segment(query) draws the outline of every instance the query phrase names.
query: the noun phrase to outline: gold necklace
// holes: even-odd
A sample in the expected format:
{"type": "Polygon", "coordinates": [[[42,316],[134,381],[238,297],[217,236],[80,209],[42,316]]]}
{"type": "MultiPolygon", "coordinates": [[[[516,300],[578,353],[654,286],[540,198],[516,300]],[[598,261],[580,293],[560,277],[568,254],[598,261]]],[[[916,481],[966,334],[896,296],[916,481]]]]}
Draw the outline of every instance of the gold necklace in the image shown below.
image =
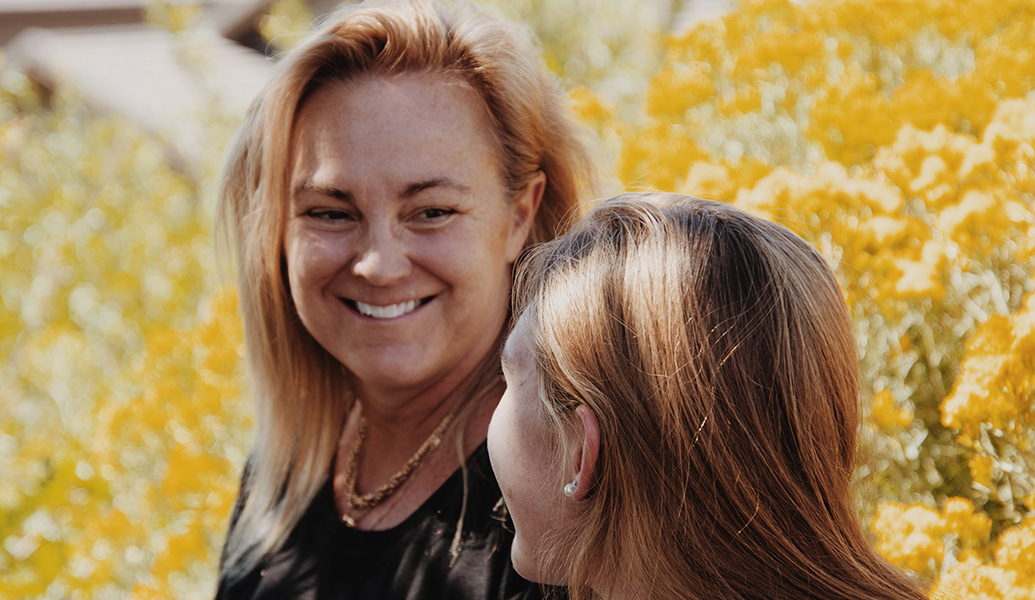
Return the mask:
{"type": "MultiPolygon", "coordinates": [[[[455,417],[462,403],[458,402],[442,420],[417,451],[385,484],[373,491],[359,496],[355,488],[358,469],[358,460],[366,434],[366,425],[364,417],[360,415],[357,430],[356,438],[350,453],[344,488],[346,499],[349,507],[354,510],[363,511],[376,507],[401,486],[429,453],[436,449],[441,443],[444,433],[455,417]]],[[[341,522],[350,527],[355,527],[355,519],[343,513],[341,522]]]]}

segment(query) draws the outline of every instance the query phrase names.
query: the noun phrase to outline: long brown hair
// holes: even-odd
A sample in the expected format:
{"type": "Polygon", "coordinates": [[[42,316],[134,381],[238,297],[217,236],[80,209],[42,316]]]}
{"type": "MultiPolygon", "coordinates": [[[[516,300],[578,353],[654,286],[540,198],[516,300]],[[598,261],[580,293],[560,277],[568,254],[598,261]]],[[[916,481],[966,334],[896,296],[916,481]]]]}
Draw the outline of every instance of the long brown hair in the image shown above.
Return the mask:
{"type": "Polygon", "coordinates": [[[590,584],[633,584],[639,598],[778,599],[923,599],[918,586],[877,555],[866,541],[854,510],[850,489],[858,416],[856,351],[844,300],[830,268],[816,251],[791,231],[724,204],[669,194],[626,194],[598,204],[575,231],[535,249],[520,271],[516,310],[525,310],[533,330],[533,350],[544,410],[561,436],[570,433],[573,407],[584,403],[598,416],[600,445],[594,485],[580,517],[563,526],[561,556],[543,557],[544,562],[567,561],[572,599],[591,597],[590,584]]]}
{"type": "MultiPolygon", "coordinates": [[[[283,244],[293,126],[303,102],[320,86],[361,76],[389,76],[408,72],[450,78],[471,88],[483,102],[497,147],[501,173],[511,194],[516,196],[541,169],[547,176],[545,191],[528,243],[550,239],[558,233],[563,219],[596,183],[595,165],[566,109],[556,83],[548,74],[528,31],[462,4],[448,8],[432,0],[367,2],[341,8],[277,63],[272,79],[252,105],[227,160],[218,212],[219,232],[236,258],[252,394],[256,403],[255,439],[237,521],[227,542],[221,576],[232,581],[247,574],[269,552],[281,545],[328,474],[343,419],[354,403],[350,373],[312,338],[298,318],[286,283],[283,244]]],[[[470,398],[483,395],[487,386],[498,385],[498,357],[488,356],[469,382],[470,398]]]]}

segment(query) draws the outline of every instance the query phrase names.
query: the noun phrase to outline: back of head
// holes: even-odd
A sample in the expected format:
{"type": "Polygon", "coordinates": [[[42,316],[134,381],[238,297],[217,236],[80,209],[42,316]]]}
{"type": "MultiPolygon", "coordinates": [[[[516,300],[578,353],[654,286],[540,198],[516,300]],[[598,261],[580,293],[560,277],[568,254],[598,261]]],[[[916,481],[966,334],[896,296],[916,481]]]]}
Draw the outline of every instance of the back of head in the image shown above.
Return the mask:
{"type": "Polygon", "coordinates": [[[520,299],[531,318],[542,402],[562,436],[569,411],[579,404],[589,405],[599,420],[601,441],[594,486],[584,515],[564,532],[571,548],[569,581],[574,598],[584,597],[590,583],[615,573],[612,583],[633,581],[640,598],[919,598],[910,583],[875,556],[862,537],[850,496],[857,418],[856,354],[845,304],[833,274],[820,255],[790,231],[723,204],[674,195],[628,194],[603,202],[569,235],[538,248],[522,271],[520,299]]]}
{"type": "MultiPolygon", "coordinates": [[[[248,494],[227,546],[227,567],[235,578],[254,566],[260,557],[282,541],[326,475],[342,418],[352,403],[349,373],[311,338],[296,315],[284,273],[283,246],[292,156],[293,130],[301,107],[319,87],[363,77],[387,77],[409,74],[448,78],[473,90],[483,102],[486,120],[498,151],[501,177],[514,198],[539,171],[546,173],[546,187],[528,243],[554,238],[579,198],[597,183],[594,164],[554,79],[548,73],[528,31],[469,6],[432,0],[385,0],[345,6],[330,15],[308,37],[279,60],[270,83],[252,105],[228,158],[219,205],[219,231],[236,258],[253,393],[256,397],[256,430],[248,494]]],[[[494,371],[485,380],[498,381],[494,371]]]]}

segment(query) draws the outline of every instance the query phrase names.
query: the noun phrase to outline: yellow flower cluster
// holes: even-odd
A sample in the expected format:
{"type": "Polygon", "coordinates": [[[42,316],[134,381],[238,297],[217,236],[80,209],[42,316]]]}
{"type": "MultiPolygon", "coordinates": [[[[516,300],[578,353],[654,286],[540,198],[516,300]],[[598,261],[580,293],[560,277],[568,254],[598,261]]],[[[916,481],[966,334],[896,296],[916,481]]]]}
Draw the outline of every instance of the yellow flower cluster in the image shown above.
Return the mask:
{"type": "Polygon", "coordinates": [[[247,405],[237,401],[242,389],[242,336],[234,291],[222,291],[204,302],[198,325],[190,330],[164,329],[150,333],[139,357],[119,379],[139,384],[117,391],[101,401],[91,463],[114,499],[110,506],[86,518],[82,536],[72,541],[67,551],[70,562],[80,567],[75,577],[61,577],[72,588],[92,593],[114,580],[133,590],[134,598],[203,597],[215,587],[214,577],[226,524],[237,490],[237,476],[242,465],[249,422],[247,405]],[[96,558],[97,545],[104,547],[107,556],[120,557],[118,562],[96,558]]]}
{"type": "Polygon", "coordinates": [[[136,587],[136,596],[199,598],[211,596],[217,560],[248,434],[241,386],[241,338],[233,294],[218,293],[214,278],[210,206],[203,203],[199,183],[172,168],[162,147],[122,121],[89,115],[78,101],[58,93],[47,108],[23,75],[0,70],[0,361],[0,463],[0,598],[122,597],[136,587]]]}
{"type": "Polygon", "coordinates": [[[941,575],[931,592],[931,597],[940,600],[959,599],[976,600],[1030,600],[1035,598],[1035,566],[1030,562],[1035,550],[1035,519],[1028,519],[1002,533],[993,543],[989,543],[991,520],[985,515],[976,511],[968,500],[951,497],[940,511],[919,504],[907,505],[894,501],[881,506],[873,523],[877,550],[892,562],[928,576],[941,575]]]}
{"type": "Polygon", "coordinates": [[[1030,560],[1035,553],[1035,519],[1029,519],[1001,534],[993,543],[988,544],[992,520],[976,510],[969,500],[951,497],[940,511],[918,504],[908,505],[892,501],[881,506],[873,523],[877,550],[894,563],[931,577],[942,572],[931,592],[931,598],[942,600],[959,599],[976,600],[1030,600],[1035,598],[1035,568],[1030,560]]]}
{"type": "Polygon", "coordinates": [[[979,438],[991,432],[1000,437],[1007,434],[1020,437],[1012,445],[1028,449],[1031,445],[1031,437],[1035,431],[1035,293],[1027,298],[1021,309],[1009,316],[994,315],[982,325],[968,343],[968,353],[961,366],[962,372],[952,393],[943,401],[941,411],[943,424],[960,432],[962,440],[980,445],[979,438]]]}
{"type": "Polygon", "coordinates": [[[985,561],[977,552],[961,552],[956,564],[950,566],[932,591],[931,597],[936,599],[997,600],[1003,599],[1020,600],[1035,600],[1035,569],[1030,558],[1035,554],[1035,521],[1029,520],[1003,533],[991,547],[992,559],[985,561]]]}
{"type": "Polygon", "coordinates": [[[943,401],[941,407],[941,423],[956,433],[957,442],[975,452],[968,464],[974,487],[995,499],[1016,520],[1021,515],[1031,515],[1035,495],[1035,473],[1031,468],[1035,463],[1035,293],[1027,298],[1021,309],[1009,316],[995,315],[982,325],[967,344],[968,352],[961,365],[961,372],[952,392],[943,401]]]}
{"type": "Polygon", "coordinates": [[[876,549],[891,561],[920,573],[930,574],[935,573],[948,554],[980,546],[987,542],[991,529],[991,521],[986,515],[974,511],[974,505],[968,500],[954,496],[948,500],[941,511],[918,504],[908,505],[898,502],[885,503],[878,510],[872,525],[876,538],[876,549]]]}
{"type": "Polygon", "coordinates": [[[794,3],[787,0],[748,0],[724,19],[705,23],[668,42],[666,63],[653,80],[648,95],[648,122],[635,137],[649,140],[627,144],[620,165],[625,182],[675,190],[695,155],[671,155],[665,146],[648,143],[651,138],[686,141],[691,148],[721,160],[739,160],[743,155],[776,165],[812,162],[821,155],[847,165],[861,164],[872,158],[877,149],[892,142],[906,123],[926,131],[940,124],[969,133],[985,128],[1000,98],[1023,96],[1031,87],[1032,30],[1026,24],[1035,10],[1029,0],[977,1],[951,10],[937,0],[868,2],[860,0],[830,0],[819,5],[794,3]]]}
{"type": "Polygon", "coordinates": [[[1035,160],[1035,30],[1028,26],[1035,15],[1035,2],[983,0],[950,5],[939,0],[837,0],[803,5],[785,0],[745,0],[735,12],[669,39],[665,62],[651,80],[639,125],[610,125],[623,133],[618,169],[628,188],[661,188],[725,200],[785,224],[813,243],[831,262],[844,289],[859,342],[866,423],[859,479],[887,503],[861,507],[882,552],[896,563],[930,577],[939,595],[983,593],[989,598],[1029,598],[1029,582],[1033,567],[1012,550],[1031,537],[1035,382],[1035,160]]]}
{"type": "Polygon", "coordinates": [[[911,410],[895,406],[894,396],[890,391],[885,389],[874,394],[871,401],[870,414],[874,424],[885,430],[891,430],[897,427],[905,427],[913,423],[914,415],[911,410]]]}

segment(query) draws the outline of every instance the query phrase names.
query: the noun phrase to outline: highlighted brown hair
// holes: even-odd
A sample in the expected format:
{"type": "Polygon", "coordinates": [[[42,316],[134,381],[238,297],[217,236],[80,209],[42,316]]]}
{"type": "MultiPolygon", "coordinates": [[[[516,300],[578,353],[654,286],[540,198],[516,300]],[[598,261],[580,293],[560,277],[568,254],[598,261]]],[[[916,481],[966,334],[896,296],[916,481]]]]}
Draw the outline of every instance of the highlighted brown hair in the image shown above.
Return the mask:
{"type": "Polygon", "coordinates": [[[862,533],[850,494],[858,414],[856,349],[842,294],[824,258],[791,231],[724,204],[668,194],[628,194],[600,203],[574,231],[535,250],[520,270],[517,307],[529,317],[542,403],[561,436],[571,432],[572,410],[581,403],[591,407],[599,422],[601,439],[595,479],[584,513],[558,533],[559,554],[541,558],[552,566],[566,562],[572,599],[589,598],[591,585],[632,585],[638,598],[779,599],[923,599],[916,584],[874,553],[862,533]]]}

